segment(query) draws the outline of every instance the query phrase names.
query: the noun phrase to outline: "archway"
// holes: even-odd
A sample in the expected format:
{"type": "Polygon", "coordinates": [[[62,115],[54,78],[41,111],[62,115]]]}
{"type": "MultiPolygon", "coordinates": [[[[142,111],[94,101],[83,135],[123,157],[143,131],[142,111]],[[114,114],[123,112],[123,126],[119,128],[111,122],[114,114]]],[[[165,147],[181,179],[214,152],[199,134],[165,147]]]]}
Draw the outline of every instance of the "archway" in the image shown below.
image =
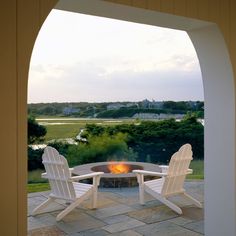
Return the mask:
{"type": "Polygon", "coordinates": [[[205,194],[205,235],[236,235],[235,223],[236,219],[235,212],[235,187],[235,150],[234,146],[235,142],[235,104],[234,79],[230,61],[225,43],[220,31],[215,24],[187,18],[141,9],[99,1],[92,4],[85,1],[71,1],[61,0],[56,6],[57,9],[107,17],[136,22],[183,30],[187,31],[197,51],[202,71],[205,95],[205,194]],[[227,194],[227,202],[225,202],[225,194],[227,194]],[[222,157],[225,162],[222,164],[222,157]]]}

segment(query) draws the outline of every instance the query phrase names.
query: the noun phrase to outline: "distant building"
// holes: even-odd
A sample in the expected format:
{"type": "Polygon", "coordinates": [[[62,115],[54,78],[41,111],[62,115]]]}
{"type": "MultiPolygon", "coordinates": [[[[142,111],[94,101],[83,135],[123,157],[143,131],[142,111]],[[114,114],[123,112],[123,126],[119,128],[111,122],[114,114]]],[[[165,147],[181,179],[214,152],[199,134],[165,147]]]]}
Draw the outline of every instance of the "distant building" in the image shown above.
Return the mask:
{"type": "Polygon", "coordinates": [[[173,118],[179,120],[183,119],[184,115],[185,114],[166,114],[162,113],[158,114],[154,113],[137,113],[131,118],[138,119],[136,118],[141,119],[154,119],[163,120],[173,118]]]}
{"type": "Polygon", "coordinates": [[[147,99],[143,99],[145,100],[141,101],[141,106],[142,108],[153,109],[161,109],[163,106],[163,102],[161,101],[156,101],[154,100],[150,101],[147,99]]]}
{"type": "Polygon", "coordinates": [[[127,109],[128,108],[132,108],[130,107],[135,108],[139,108],[139,107],[138,103],[132,103],[130,102],[126,104],[127,109]]]}
{"type": "Polygon", "coordinates": [[[151,108],[151,102],[149,100],[145,99],[142,101],[141,102],[141,107],[144,108],[151,108]]]}

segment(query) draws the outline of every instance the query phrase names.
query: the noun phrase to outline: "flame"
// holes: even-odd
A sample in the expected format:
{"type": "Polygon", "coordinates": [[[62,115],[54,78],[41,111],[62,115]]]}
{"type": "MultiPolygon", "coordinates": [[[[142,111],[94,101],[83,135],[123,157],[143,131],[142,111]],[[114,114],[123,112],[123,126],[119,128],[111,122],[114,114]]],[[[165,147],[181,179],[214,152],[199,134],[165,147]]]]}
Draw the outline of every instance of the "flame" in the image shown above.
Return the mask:
{"type": "Polygon", "coordinates": [[[129,173],[130,171],[130,170],[129,166],[125,164],[122,162],[121,162],[117,164],[111,163],[108,164],[108,168],[110,172],[110,173],[115,174],[122,174],[129,173]]]}

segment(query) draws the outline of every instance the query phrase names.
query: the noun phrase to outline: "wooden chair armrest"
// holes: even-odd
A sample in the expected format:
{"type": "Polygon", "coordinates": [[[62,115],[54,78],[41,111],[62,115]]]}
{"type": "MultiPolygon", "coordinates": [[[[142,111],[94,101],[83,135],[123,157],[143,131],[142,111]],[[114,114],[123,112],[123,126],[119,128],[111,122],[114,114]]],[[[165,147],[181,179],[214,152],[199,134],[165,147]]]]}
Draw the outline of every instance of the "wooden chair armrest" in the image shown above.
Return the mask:
{"type": "MultiPolygon", "coordinates": [[[[161,168],[163,173],[167,172],[168,168],[170,167],[166,165],[160,165],[159,167],[161,168]]],[[[193,170],[192,169],[188,169],[187,172],[187,174],[192,174],[193,172],[193,170]]]]}
{"type": "Polygon", "coordinates": [[[166,173],[156,172],[141,170],[133,170],[132,172],[136,174],[146,175],[157,176],[164,177],[162,176],[167,176],[167,174],[166,173]]]}
{"type": "Polygon", "coordinates": [[[193,172],[193,170],[192,169],[188,169],[187,172],[187,174],[192,174],[193,172]]]}
{"type": "Polygon", "coordinates": [[[161,167],[162,173],[166,173],[168,170],[169,166],[167,165],[159,165],[160,169],[161,167]]]}
{"type": "Polygon", "coordinates": [[[72,181],[77,181],[85,179],[97,177],[101,177],[104,173],[105,172],[96,172],[88,174],[77,176],[73,176],[69,179],[72,181]]]}
{"type": "Polygon", "coordinates": [[[47,173],[45,172],[41,174],[41,178],[47,178],[47,173]]]}
{"type": "Polygon", "coordinates": [[[159,165],[160,168],[167,168],[168,170],[169,166],[167,165],[159,165]]]}

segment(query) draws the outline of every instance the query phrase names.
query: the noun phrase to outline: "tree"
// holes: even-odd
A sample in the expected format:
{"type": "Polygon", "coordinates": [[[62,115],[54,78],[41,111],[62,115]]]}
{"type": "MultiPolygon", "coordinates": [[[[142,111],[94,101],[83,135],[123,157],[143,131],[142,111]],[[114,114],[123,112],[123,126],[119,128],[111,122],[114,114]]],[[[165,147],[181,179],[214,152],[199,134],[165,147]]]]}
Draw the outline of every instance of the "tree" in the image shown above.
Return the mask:
{"type": "MultiPolygon", "coordinates": [[[[178,150],[180,146],[186,143],[190,143],[192,146],[195,159],[203,159],[204,141],[203,143],[204,132],[204,128],[201,123],[197,121],[195,114],[188,113],[182,121],[178,122],[173,119],[166,120],[155,122],[157,121],[142,121],[139,125],[131,124],[125,124],[113,126],[108,126],[101,129],[100,128],[99,137],[105,134],[112,136],[116,135],[117,133],[121,133],[126,134],[126,139],[124,140],[129,148],[138,155],[137,160],[140,161],[144,161],[148,160],[154,163],[168,163],[172,154],[178,150]]],[[[94,130],[97,130],[96,125],[93,125],[93,129],[87,130],[88,136],[93,137],[98,136],[98,133],[94,132],[94,130]]]]}
{"type": "Polygon", "coordinates": [[[36,142],[40,142],[44,140],[44,136],[45,136],[47,132],[46,127],[43,126],[38,124],[33,116],[29,116],[28,119],[28,144],[32,144],[36,142]]]}

